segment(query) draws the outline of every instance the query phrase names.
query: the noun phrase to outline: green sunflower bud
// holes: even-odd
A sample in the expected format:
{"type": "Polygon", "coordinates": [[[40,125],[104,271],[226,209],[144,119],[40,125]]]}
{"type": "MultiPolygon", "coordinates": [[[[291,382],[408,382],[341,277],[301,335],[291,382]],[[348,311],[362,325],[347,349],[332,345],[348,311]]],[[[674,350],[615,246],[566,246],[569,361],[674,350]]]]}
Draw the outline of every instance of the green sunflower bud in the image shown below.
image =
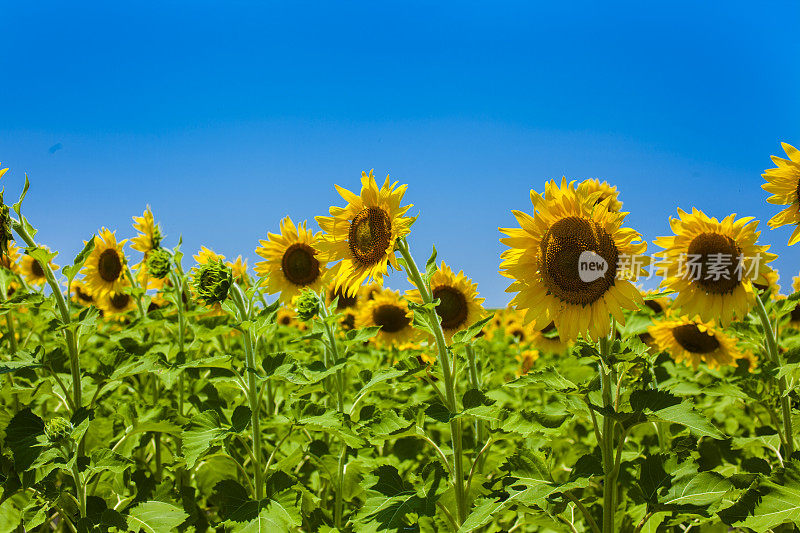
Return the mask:
{"type": "Polygon", "coordinates": [[[149,254],[147,262],[147,271],[153,278],[161,279],[165,278],[171,270],[172,260],[170,253],[163,249],[159,248],[151,251],[149,254]]]}
{"type": "Polygon", "coordinates": [[[160,248],[160,244],[163,237],[159,225],[156,224],[153,229],[151,244],[153,250],[156,250],[160,248]]]}
{"type": "Polygon", "coordinates": [[[306,289],[299,296],[296,302],[296,310],[299,318],[304,321],[310,321],[319,311],[319,298],[312,290],[306,289]]]}
{"type": "Polygon", "coordinates": [[[222,260],[208,262],[198,266],[194,274],[193,283],[197,299],[209,306],[214,304],[223,302],[227,297],[230,288],[233,282],[232,270],[223,264],[222,260]]]}
{"type": "Polygon", "coordinates": [[[45,426],[45,434],[49,442],[53,444],[57,444],[62,443],[68,440],[73,429],[71,422],[65,418],[60,416],[49,420],[45,426]]]}
{"type": "Polygon", "coordinates": [[[11,229],[11,219],[9,209],[9,207],[3,203],[3,191],[0,189],[0,263],[2,263],[4,258],[8,256],[8,247],[9,241],[13,240],[13,237],[11,229]]]}

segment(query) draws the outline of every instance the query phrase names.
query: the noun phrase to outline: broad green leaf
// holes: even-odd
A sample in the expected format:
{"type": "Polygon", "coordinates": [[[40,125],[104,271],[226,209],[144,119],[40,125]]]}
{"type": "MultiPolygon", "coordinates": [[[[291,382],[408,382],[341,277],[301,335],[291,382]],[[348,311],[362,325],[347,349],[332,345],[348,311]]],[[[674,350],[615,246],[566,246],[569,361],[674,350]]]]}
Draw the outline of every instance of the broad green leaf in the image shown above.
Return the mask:
{"type": "Polygon", "coordinates": [[[168,533],[173,531],[189,516],[186,512],[179,508],[173,505],[159,501],[148,501],[139,504],[128,512],[127,520],[129,531],[136,533],[140,531],[147,533],[168,533]]]}
{"type": "Polygon", "coordinates": [[[219,415],[214,411],[205,411],[193,417],[187,427],[183,432],[182,443],[183,456],[186,461],[188,468],[192,468],[198,459],[203,455],[214,445],[219,443],[226,435],[229,432],[221,426],[219,415]]]}

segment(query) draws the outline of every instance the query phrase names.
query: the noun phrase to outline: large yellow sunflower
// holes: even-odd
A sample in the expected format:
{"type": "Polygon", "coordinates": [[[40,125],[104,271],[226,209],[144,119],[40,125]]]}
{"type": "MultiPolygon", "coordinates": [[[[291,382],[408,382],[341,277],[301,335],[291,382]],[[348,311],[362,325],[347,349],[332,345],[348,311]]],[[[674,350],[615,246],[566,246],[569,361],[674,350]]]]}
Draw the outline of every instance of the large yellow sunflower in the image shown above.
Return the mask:
{"type": "MultiPolygon", "coordinates": [[[[440,303],[436,306],[436,311],[440,319],[443,332],[447,341],[450,342],[455,333],[473,324],[482,318],[485,312],[482,306],[485,298],[478,298],[477,285],[461,271],[456,275],[449,266],[442,262],[440,267],[431,277],[429,284],[434,300],[439,299],[440,303]]],[[[406,299],[416,303],[423,303],[422,296],[416,288],[406,292],[406,299]]]]}
{"type": "Polygon", "coordinates": [[[773,229],[781,226],[793,224],[795,227],[789,239],[788,245],[793,245],[800,242],[800,150],[786,143],[781,144],[789,159],[785,159],[775,156],[770,156],[773,162],[778,167],[766,170],[762,176],[767,182],[761,185],[763,189],[772,194],[767,200],[768,204],[787,205],[788,207],[768,220],[768,225],[773,229]]]}
{"type": "Polygon", "coordinates": [[[701,362],[705,362],[710,368],[717,368],[721,366],[734,364],[735,360],[745,357],[736,346],[736,340],[728,336],[719,328],[715,327],[714,321],[704,322],[698,319],[690,320],[686,315],[678,318],[656,321],[648,330],[660,350],[669,352],[675,361],[692,365],[696,371],[701,362]]]}
{"type": "Polygon", "coordinates": [[[98,300],[107,294],[113,292],[118,292],[129,283],[126,278],[126,260],[122,249],[126,240],[117,242],[115,233],[103,227],[95,237],[95,246],[83,267],[84,281],[92,296],[98,300]]]}
{"type": "MultiPolygon", "coordinates": [[[[21,272],[29,284],[41,286],[46,282],[46,277],[45,272],[41,264],[28,254],[22,256],[20,267],[21,272]]],[[[49,265],[51,270],[55,271],[59,268],[50,260],[49,265]]],[[[49,248],[43,246],[41,247],[49,252],[49,248]]]]}
{"type": "Polygon", "coordinates": [[[408,234],[414,218],[403,216],[412,205],[400,206],[407,185],[397,186],[397,182],[390,184],[388,176],[379,190],[371,169],[369,175],[362,171],[360,196],[336,185],[337,190],[348,203],[344,208],[330,207],[330,217],[316,217],[317,222],[325,233],[317,246],[321,253],[321,261],[336,262],[334,282],[337,289],[350,296],[354,295],[365,280],[373,280],[381,285],[390,263],[396,270],[400,269],[395,257],[395,240],[408,234]]]}
{"type": "Polygon", "coordinates": [[[418,338],[417,330],[412,327],[413,313],[409,308],[407,302],[401,299],[399,291],[386,290],[373,299],[362,303],[358,310],[356,317],[356,326],[360,328],[372,326],[382,326],[375,339],[379,345],[391,345],[415,342],[418,338]]]}
{"type": "Polygon", "coordinates": [[[702,320],[716,320],[723,325],[728,323],[735,317],[745,317],[755,301],[753,282],[767,283],[766,277],[771,268],[767,265],[777,257],[767,252],[769,245],[756,245],[760,233],[757,229],[758,223],[751,216],[736,220],[733,214],[720,221],[709,217],[695,208],[690,214],[678,209],[679,218],[670,218],[670,224],[675,235],[657,238],[654,243],[664,249],[663,260],[659,262],[659,274],[664,278],[661,286],[679,293],[674,301],[674,306],[690,316],[699,315],[702,320]]]}
{"type": "Polygon", "coordinates": [[[608,201],[608,210],[618,212],[622,209],[622,202],[618,200],[618,192],[616,186],[612,186],[605,181],[601,182],[597,179],[587,179],[580,183],[577,188],[580,193],[586,196],[596,194],[595,199],[595,203],[599,203],[608,201]]]}
{"type": "Polygon", "coordinates": [[[525,321],[535,323],[535,328],[541,330],[553,322],[563,339],[571,340],[580,335],[588,335],[595,339],[607,335],[610,330],[610,314],[624,324],[623,308],[636,309],[643,299],[632,282],[644,273],[646,243],[641,242],[641,234],[621,226],[627,213],[610,212],[608,200],[598,203],[593,195],[587,196],[577,190],[574,184],[563,179],[560,186],[554,181],[547,182],[544,197],[531,189],[530,197],[534,208],[534,216],[518,211],[513,212],[522,228],[499,229],[508,236],[500,240],[511,248],[502,253],[501,273],[515,280],[506,292],[518,292],[510,304],[526,311],[525,321]],[[589,264],[599,269],[590,278],[589,264]]]}
{"type": "Polygon", "coordinates": [[[325,271],[324,264],[320,265],[316,245],[320,238],[320,234],[307,229],[305,221],[296,226],[288,215],[280,223],[280,234],[268,233],[268,240],[260,240],[260,246],[254,251],[266,260],[256,263],[255,272],[261,276],[267,276],[266,290],[268,294],[280,293],[280,302],[290,302],[292,298],[307,288],[319,293],[325,271]]]}

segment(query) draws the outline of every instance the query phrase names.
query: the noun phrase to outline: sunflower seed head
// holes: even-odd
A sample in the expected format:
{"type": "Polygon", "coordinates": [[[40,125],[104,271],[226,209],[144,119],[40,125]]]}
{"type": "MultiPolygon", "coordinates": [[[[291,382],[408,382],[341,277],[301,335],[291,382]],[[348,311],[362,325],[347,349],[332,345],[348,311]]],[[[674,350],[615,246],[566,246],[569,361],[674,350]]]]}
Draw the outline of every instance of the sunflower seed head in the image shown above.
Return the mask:
{"type": "Polygon", "coordinates": [[[232,270],[220,260],[209,262],[199,266],[195,273],[193,283],[196,293],[197,299],[209,306],[214,304],[223,302],[227,297],[230,288],[233,282],[232,270]]]}
{"type": "Polygon", "coordinates": [[[172,259],[170,254],[165,249],[158,248],[151,251],[147,260],[147,272],[153,277],[159,279],[165,278],[170,272],[172,264],[172,259]]]}

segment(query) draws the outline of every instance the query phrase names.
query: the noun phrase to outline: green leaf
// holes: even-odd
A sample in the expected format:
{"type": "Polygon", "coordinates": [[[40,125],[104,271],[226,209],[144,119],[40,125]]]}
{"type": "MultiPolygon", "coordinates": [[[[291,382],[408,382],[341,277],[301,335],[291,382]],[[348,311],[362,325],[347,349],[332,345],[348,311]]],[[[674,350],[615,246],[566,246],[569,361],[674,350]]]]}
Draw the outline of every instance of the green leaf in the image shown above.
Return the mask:
{"type": "Polygon", "coordinates": [[[455,333],[452,338],[452,345],[467,343],[477,335],[478,335],[488,322],[492,320],[493,316],[491,315],[474,323],[468,327],[455,333]]]}
{"type": "Polygon", "coordinates": [[[660,507],[674,508],[676,510],[696,509],[704,514],[707,508],[721,501],[722,497],[732,488],[732,484],[725,478],[716,472],[707,471],[705,472],[690,472],[674,480],[670,489],[666,495],[659,500],[660,507]]]}
{"type": "Polygon", "coordinates": [[[248,427],[251,421],[251,416],[252,412],[250,408],[246,406],[240,405],[235,408],[231,418],[232,430],[237,433],[241,433],[248,427]]]}
{"type": "Polygon", "coordinates": [[[228,433],[226,429],[222,428],[218,414],[214,411],[209,410],[193,416],[187,427],[183,432],[182,443],[183,456],[186,461],[188,469],[194,467],[196,461],[210,449],[214,445],[219,443],[228,433]]]}
{"type": "Polygon", "coordinates": [[[430,282],[430,280],[433,275],[438,269],[436,262],[437,255],[437,251],[434,244],[432,249],[432,253],[426,263],[426,272],[425,277],[426,281],[430,282]]]}
{"type": "Polygon", "coordinates": [[[95,235],[92,234],[85,244],[82,250],[78,253],[73,262],[73,265],[64,266],[62,269],[62,273],[70,280],[74,278],[82,268],[95,246],[95,235]]]}
{"type": "Polygon", "coordinates": [[[140,504],[130,510],[127,519],[129,531],[135,533],[142,531],[149,533],[168,533],[174,531],[189,515],[181,509],[173,505],[158,501],[147,501],[140,504]]]}
{"type": "Polygon", "coordinates": [[[800,462],[793,460],[786,462],[783,471],[779,470],[768,479],[760,483],[758,487],[758,493],[760,500],[754,508],[753,515],[748,517],[740,525],[754,530],[758,533],[767,531],[781,524],[790,523],[800,527],[800,462]]]}
{"type": "Polygon", "coordinates": [[[16,468],[19,472],[27,470],[43,450],[39,442],[39,437],[44,435],[44,422],[28,407],[14,415],[5,429],[5,445],[11,450],[16,468]]]}
{"type": "Polygon", "coordinates": [[[717,439],[724,439],[724,434],[710,423],[705,417],[698,412],[687,402],[682,403],[654,411],[653,416],[662,421],[680,424],[686,426],[694,434],[700,436],[705,436],[717,439]]]}

